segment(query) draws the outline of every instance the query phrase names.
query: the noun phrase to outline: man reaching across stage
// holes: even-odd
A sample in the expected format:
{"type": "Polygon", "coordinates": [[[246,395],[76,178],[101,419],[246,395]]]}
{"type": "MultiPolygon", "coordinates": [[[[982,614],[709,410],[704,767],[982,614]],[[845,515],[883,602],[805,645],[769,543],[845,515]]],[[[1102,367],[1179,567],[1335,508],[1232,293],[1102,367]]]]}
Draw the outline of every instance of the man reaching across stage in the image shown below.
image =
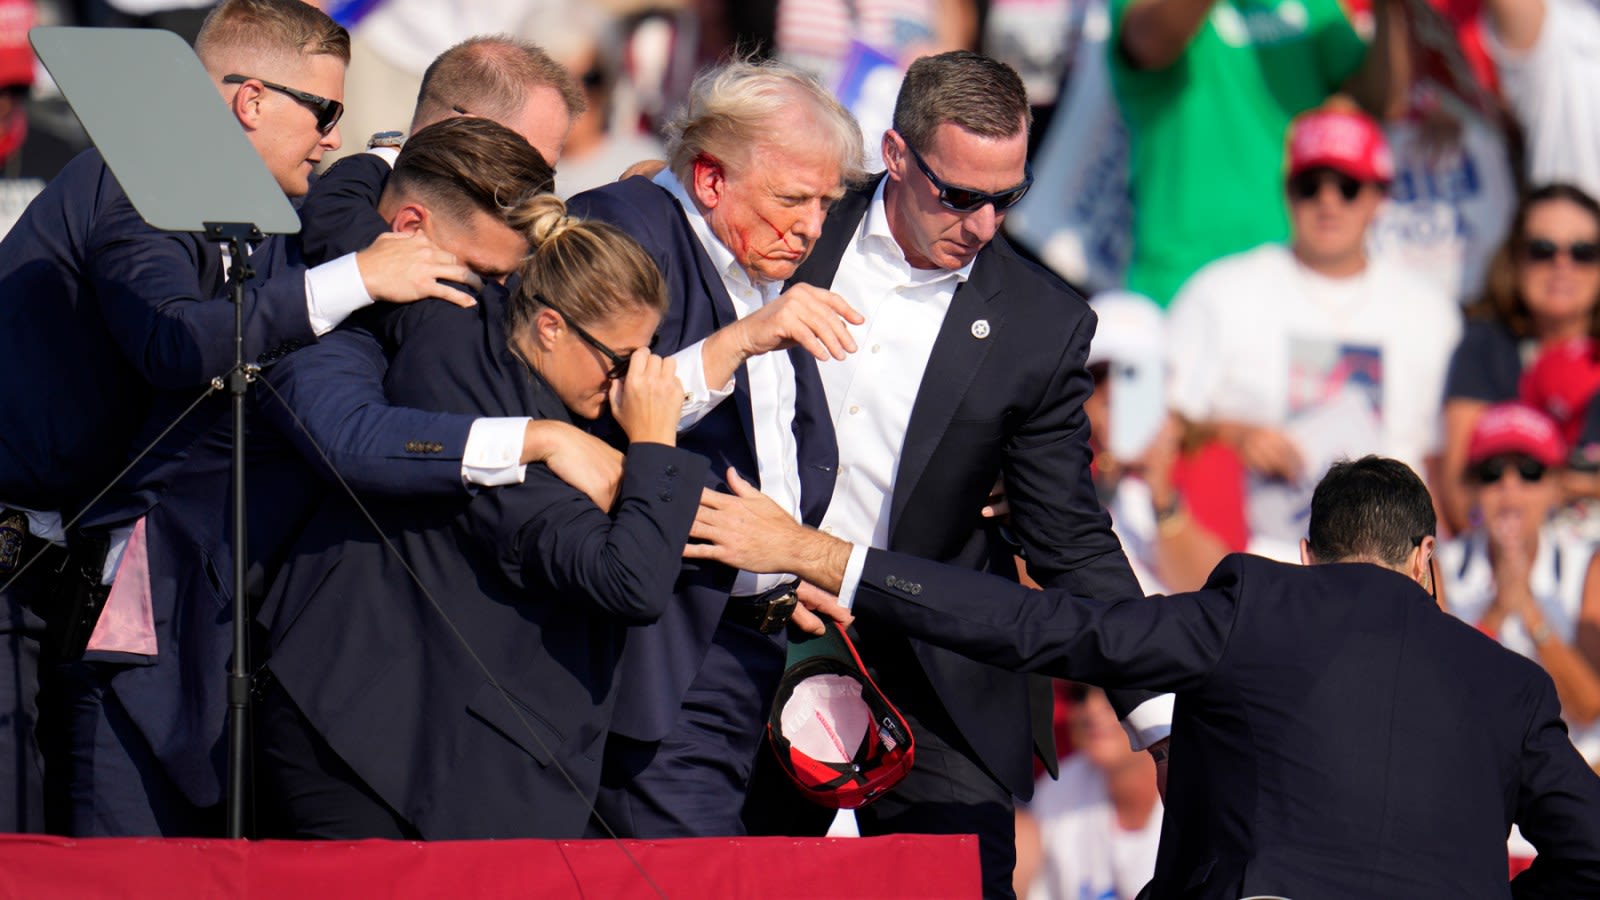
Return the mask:
{"type": "Polygon", "coordinates": [[[1031,591],[1000,578],[844,542],[800,526],[730,474],[735,496],[707,495],[692,535],[711,543],[689,545],[686,557],[716,560],[751,571],[790,571],[840,598],[801,597],[820,611],[892,628],[991,664],[1112,686],[1175,692],[1165,823],[1151,896],[1228,897],[1278,895],[1303,899],[1359,897],[1505,897],[1504,844],[1511,821],[1538,847],[1538,859],[1511,884],[1513,897],[1596,896],[1600,889],[1600,782],[1568,741],[1553,686],[1542,670],[1441,611],[1431,595],[1436,519],[1428,492],[1414,472],[1397,461],[1371,456],[1334,465],[1314,494],[1302,568],[1239,554],[1225,559],[1201,592],[1148,599],[1077,598],[1062,590],[1031,591]]]}

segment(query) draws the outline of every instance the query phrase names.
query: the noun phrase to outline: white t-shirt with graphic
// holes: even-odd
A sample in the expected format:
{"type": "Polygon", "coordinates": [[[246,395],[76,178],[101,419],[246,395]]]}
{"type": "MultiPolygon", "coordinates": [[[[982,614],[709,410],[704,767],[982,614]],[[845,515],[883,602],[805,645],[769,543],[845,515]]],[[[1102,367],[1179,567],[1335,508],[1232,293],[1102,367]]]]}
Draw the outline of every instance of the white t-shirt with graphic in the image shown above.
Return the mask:
{"type": "Polygon", "coordinates": [[[1297,561],[1297,541],[1304,535],[1312,488],[1338,458],[1374,453],[1398,459],[1422,474],[1424,459],[1438,452],[1441,442],[1440,406],[1447,365],[1462,330],[1459,306],[1436,285],[1385,259],[1373,259],[1362,273],[1348,278],[1330,279],[1302,266],[1284,245],[1268,244],[1209,263],[1187,281],[1169,311],[1169,402],[1174,411],[1193,422],[1230,421],[1281,429],[1296,443],[1307,466],[1295,484],[1252,476],[1247,495],[1253,551],[1297,561]]]}

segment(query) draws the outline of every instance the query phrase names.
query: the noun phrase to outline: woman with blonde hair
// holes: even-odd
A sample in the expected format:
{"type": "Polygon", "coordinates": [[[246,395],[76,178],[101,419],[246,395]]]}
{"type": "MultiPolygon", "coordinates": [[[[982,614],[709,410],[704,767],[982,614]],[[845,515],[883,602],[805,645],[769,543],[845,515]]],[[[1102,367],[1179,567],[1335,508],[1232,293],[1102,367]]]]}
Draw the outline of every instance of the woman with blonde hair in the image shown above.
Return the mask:
{"type": "Polygon", "coordinates": [[[263,700],[265,796],[277,806],[273,834],[316,838],[578,838],[589,820],[614,693],[614,675],[628,625],[653,621],[669,598],[706,475],[707,461],[674,445],[682,395],[672,364],[649,350],[668,297],[660,273],[637,243],[609,225],[572,218],[554,195],[539,195],[507,219],[524,224],[532,247],[509,292],[491,283],[470,310],[439,303],[414,305],[384,325],[395,352],[386,383],[391,402],[440,411],[590,421],[609,409],[629,442],[609,509],[536,464],[522,483],[453,498],[370,502],[371,522],[353,503],[333,502],[321,511],[276,585],[264,616],[272,631],[271,683],[263,700]]]}

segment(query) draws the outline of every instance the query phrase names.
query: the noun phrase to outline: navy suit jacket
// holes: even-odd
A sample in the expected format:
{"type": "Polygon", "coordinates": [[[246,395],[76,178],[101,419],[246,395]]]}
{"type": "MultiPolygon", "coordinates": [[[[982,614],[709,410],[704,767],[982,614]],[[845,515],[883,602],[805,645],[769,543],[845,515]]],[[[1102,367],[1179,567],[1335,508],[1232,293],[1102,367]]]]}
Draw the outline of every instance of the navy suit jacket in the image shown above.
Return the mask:
{"type": "Polygon", "coordinates": [[[341,159],[326,171],[312,187],[300,207],[302,253],[311,264],[319,264],[370,245],[377,237],[390,230],[388,224],[377,212],[377,205],[392,168],[386,160],[372,153],[357,153],[341,159]]]}
{"type": "MultiPolygon", "coordinates": [[[[213,377],[224,374],[233,365],[233,307],[224,290],[220,251],[195,235],[157,231],[143,222],[95,149],[74,158],[34,201],[0,245],[0,383],[9,386],[0,410],[0,502],[73,514],[123,467],[159,390],[185,391],[192,400],[213,377]]],[[[244,358],[267,363],[297,346],[314,341],[302,276],[253,281],[245,295],[244,358]]]]}
{"type": "MultiPolygon", "coordinates": [[[[998,475],[1004,476],[1013,529],[1021,542],[1031,576],[1043,585],[1062,587],[1080,595],[1109,598],[1142,595],[1091,481],[1088,421],[1082,407],[1094,387],[1084,365],[1097,320],[1085,302],[1056,277],[1019,257],[1003,237],[998,236],[978,254],[968,280],[956,290],[935,342],[907,427],[889,511],[889,549],[1015,577],[1012,545],[979,512],[998,475]],[[973,325],[981,320],[989,327],[980,338],[973,325]]],[[[1055,761],[1047,684],[1030,685],[1027,678],[913,639],[911,649],[944,707],[990,772],[1018,797],[1032,796],[1034,741],[1049,766],[1055,761]]],[[[828,288],[872,198],[877,182],[852,191],[833,206],[817,247],[792,280],[828,288]]],[[[865,623],[857,628],[867,661],[874,659],[873,645],[905,639],[865,623]]],[[[892,698],[920,688],[920,678],[887,673],[883,688],[892,698]]],[[[1123,712],[1135,705],[1142,695],[1118,703],[1123,712]]]]}
{"type": "MultiPolygon", "coordinates": [[[[383,533],[400,554],[388,550],[353,506],[338,497],[319,512],[262,612],[273,633],[270,667],[312,725],[367,784],[427,838],[574,837],[581,835],[591,811],[627,624],[653,621],[666,608],[706,471],[706,461],[684,450],[644,444],[630,447],[614,519],[541,466],[530,467],[526,482],[477,495],[370,502],[383,533]],[[402,558],[420,579],[420,586],[402,569],[402,558]]],[[[383,334],[397,346],[386,383],[394,401],[456,412],[568,419],[560,401],[508,349],[501,323],[503,293],[494,285],[473,310],[430,300],[387,314],[383,334]]]]}
{"type": "MultiPolygon", "coordinates": [[[[145,517],[158,655],[151,657],[92,652],[87,658],[136,664],[115,672],[110,686],[173,783],[197,806],[212,805],[222,800],[226,666],[231,654],[232,548],[230,474],[232,427],[225,395],[209,398],[166,432],[198,395],[198,387],[147,391],[132,447],[154,446],[81,521],[84,529],[109,529],[145,517]]],[[[383,398],[381,366],[373,375],[369,335],[345,337],[340,331],[325,345],[317,341],[292,354],[300,340],[274,346],[254,357],[266,370],[249,395],[247,476],[247,590],[257,600],[327,487],[316,479],[317,469],[331,479],[330,465],[355,489],[374,492],[463,496],[459,461],[471,418],[388,408],[383,398]]],[[[247,316],[269,302],[291,303],[305,320],[304,262],[297,241],[271,238],[250,259],[256,274],[247,285],[247,316]]],[[[198,282],[222,284],[221,254],[189,236],[139,232],[126,243],[151,245],[149,266],[162,259],[170,282],[179,282],[183,264],[172,257],[174,244],[192,248],[199,266],[198,282]]],[[[192,326],[213,329],[195,340],[231,347],[231,305],[225,300],[201,302],[166,300],[154,320],[188,304],[198,310],[192,326]],[[212,322],[219,309],[230,318],[212,322]]],[[[117,190],[116,214],[133,215],[126,199],[117,190]]],[[[122,291],[117,302],[132,306],[134,297],[122,291]]]]}
{"type": "Polygon", "coordinates": [[[1600,782],[1568,740],[1551,680],[1539,667],[1441,611],[1425,591],[1398,573],[1364,563],[1299,567],[1236,554],[1222,561],[1201,592],[1148,599],[1085,599],[1061,590],[1036,591],[904,555],[872,551],[853,606],[858,618],[887,624],[992,665],[1100,684],[1177,692],[1165,813],[1152,897],[1214,898],[1268,895],[1308,900],[1357,897],[1506,898],[1505,839],[1513,821],[1538,849],[1538,859],[1510,887],[1515,897],[1600,897],[1600,782]]]}
{"type": "MultiPolygon", "coordinates": [[[[701,340],[737,319],[725,286],[673,195],[646,179],[635,177],[574,196],[567,206],[576,215],[608,221],[634,237],[655,260],[668,286],[671,305],[659,328],[658,353],[672,354],[701,340]]],[[[677,588],[679,598],[655,626],[639,630],[628,642],[623,671],[628,686],[618,704],[612,730],[639,741],[661,740],[675,724],[683,697],[702,663],[727,600],[735,573],[723,565],[686,563],[677,588]]],[[[796,379],[794,432],[797,440],[802,521],[817,526],[831,498],[837,461],[831,418],[813,357],[801,349],[788,351],[796,379]]],[[[758,483],[750,397],[745,369],[739,368],[734,394],[679,436],[679,444],[708,458],[713,479],[731,466],[752,483],[758,483]]]]}

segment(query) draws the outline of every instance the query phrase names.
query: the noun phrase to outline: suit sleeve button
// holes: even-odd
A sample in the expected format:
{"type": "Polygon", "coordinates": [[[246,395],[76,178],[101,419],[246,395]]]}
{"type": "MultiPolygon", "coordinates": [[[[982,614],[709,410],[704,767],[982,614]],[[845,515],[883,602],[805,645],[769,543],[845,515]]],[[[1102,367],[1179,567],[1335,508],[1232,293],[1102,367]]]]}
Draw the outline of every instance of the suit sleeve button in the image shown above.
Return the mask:
{"type": "Polygon", "coordinates": [[[665,474],[668,476],[678,476],[678,468],[674,465],[669,464],[665,469],[665,474]]]}
{"type": "Polygon", "coordinates": [[[663,502],[671,502],[673,498],[673,495],[671,491],[663,490],[659,495],[659,499],[663,502]]]}

